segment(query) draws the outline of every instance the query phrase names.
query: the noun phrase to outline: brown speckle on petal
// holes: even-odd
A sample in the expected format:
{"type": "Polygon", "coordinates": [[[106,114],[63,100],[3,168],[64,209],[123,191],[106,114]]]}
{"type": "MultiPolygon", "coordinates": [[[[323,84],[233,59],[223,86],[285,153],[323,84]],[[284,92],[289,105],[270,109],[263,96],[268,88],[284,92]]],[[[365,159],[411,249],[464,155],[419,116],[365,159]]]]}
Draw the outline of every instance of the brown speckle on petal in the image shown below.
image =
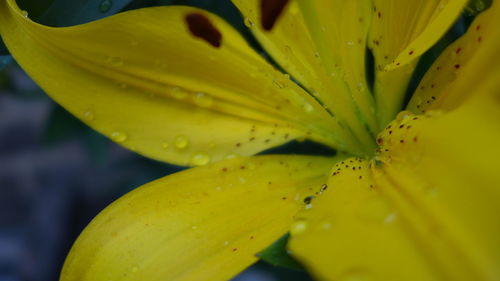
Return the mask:
{"type": "Polygon", "coordinates": [[[203,39],[211,45],[217,48],[221,47],[222,35],[220,32],[210,21],[205,15],[198,13],[192,13],[185,16],[188,27],[191,33],[196,37],[203,39]]]}
{"type": "Polygon", "coordinates": [[[261,23],[263,28],[268,31],[272,29],[278,18],[284,9],[286,5],[289,1],[287,0],[261,0],[260,3],[261,15],[262,13],[261,23]]]}

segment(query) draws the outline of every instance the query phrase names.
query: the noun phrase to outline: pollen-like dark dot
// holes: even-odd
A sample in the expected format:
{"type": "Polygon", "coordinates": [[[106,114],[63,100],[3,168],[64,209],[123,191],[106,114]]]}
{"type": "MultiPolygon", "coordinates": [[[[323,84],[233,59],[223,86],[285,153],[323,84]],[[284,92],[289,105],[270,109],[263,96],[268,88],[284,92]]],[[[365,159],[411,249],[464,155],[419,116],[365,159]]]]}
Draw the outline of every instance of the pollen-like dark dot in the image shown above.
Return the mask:
{"type": "Polygon", "coordinates": [[[290,1],[286,0],[261,0],[260,3],[261,15],[262,13],[261,21],[262,27],[266,30],[271,30],[279,17],[283,11],[286,5],[290,1]]]}
{"type": "Polygon", "coordinates": [[[304,198],[303,202],[308,205],[309,204],[310,204],[315,197],[316,196],[308,196],[304,198]]]}
{"type": "Polygon", "coordinates": [[[413,49],[412,51],[409,52],[409,55],[413,55],[414,53],[413,49]]]}
{"type": "Polygon", "coordinates": [[[381,16],[382,16],[380,10],[377,14],[377,15],[380,20],[381,16]]]}
{"type": "Polygon", "coordinates": [[[320,189],[321,192],[325,191],[328,187],[327,184],[323,184],[320,189]]]}
{"type": "Polygon", "coordinates": [[[460,53],[462,49],[460,48],[461,47],[457,48],[455,52],[457,53],[455,54],[459,54],[460,53]]]}
{"type": "Polygon", "coordinates": [[[404,143],[404,140],[400,140],[400,143],[404,143]]]}
{"type": "Polygon", "coordinates": [[[207,42],[214,47],[219,48],[221,45],[222,39],[222,35],[218,29],[214,26],[206,16],[200,13],[193,13],[186,15],[185,19],[187,23],[189,29],[192,34],[196,37],[203,39],[207,42]]]}
{"type": "Polygon", "coordinates": [[[455,69],[459,69],[460,68],[460,64],[455,64],[454,67],[455,69]]]}

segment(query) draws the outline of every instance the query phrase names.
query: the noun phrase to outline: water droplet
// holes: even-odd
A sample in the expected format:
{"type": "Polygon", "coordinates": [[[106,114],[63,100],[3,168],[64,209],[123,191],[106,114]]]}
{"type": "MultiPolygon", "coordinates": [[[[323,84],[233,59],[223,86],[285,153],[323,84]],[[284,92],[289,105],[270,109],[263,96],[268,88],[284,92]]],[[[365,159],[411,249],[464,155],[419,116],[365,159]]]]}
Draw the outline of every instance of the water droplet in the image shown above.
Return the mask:
{"type": "Polygon", "coordinates": [[[199,153],[199,154],[194,155],[191,160],[191,163],[195,166],[202,166],[208,164],[210,161],[210,156],[206,154],[202,153],[199,153]]]}
{"type": "Polygon", "coordinates": [[[193,230],[195,230],[199,227],[195,225],[191,226],[192,231],[193,230]]]}
{"type": "Polygon", "coordinates": [[[348,40],[347,45],[352,46],[354,45],[354,42],[353,41],[349,41],[348,40]]]}
{"type": "Polygon", "coordinates": [[[244,20],[244,23],[246,27],[251,28],[255,25],[254,24],[252,20],[248,17],[247,16],[244,20]]]}
{"type": "Polygon", "coordinates": [[[85,111],[83,115],[86,120],[89,121],[93,121],[95,118],[95,116],[93,112],[91,111],[85,111]]]}
{"type": "Polygon", "coordinates": [[[290,232],[293,235],[298,235],[304,233],[304,232],[307,228],[307,222],[303,220],[297,220],[291,225],[290,232]]]}
{"type": "Polygon", "coordinates": [[[273,78],[273,85],[277,87],[279,89],[283,89],[285,86],[285,84],[281,81],[280,80],[275,78],[274,80],[273,78]]]}
{"type": "Polygon", "coordinates": [[[365,87],[363,83],[361,83],[361,82],[357,84],[357,88],[359,92],[361,92],[365,91],[365,87]]]}
{"type": "Polygon", "coordinates": [[[332,223],[328,222],[323,222],[322,224],[322,228],[325,230],[330,230],[332,227],[332,223]]]}
{"type": "Polygon", "coordinates": [[[99,6],[99,10],[101,13],[105,13],[109,11],[113,5],[112,0],[102,0],[99,6]]]}
{"type": "Polygon", "coordinates": [[[229,241],[224,241],[223,244],[225,246],[229,245],[229,241]]]}
{"type": "Polygon", "coordinates": [[[246,183],[246,179],[242,177],[239,177],[240,184],[241,183],[243,183],[241,184],[246,183]]]}
{"type": "Polygon", "coordinates": [[[201,107],[210,107],[213,103],[213,98],[210,96],[202,92],[199,92],[195,94],[194,100],[195,104],[196,104],[201,107]]]}
{"type": "Polygon", "coordinates": [[[172,87],[170,90],[171,95],[175,98],[180,100],[186,98],[188,96],[187,92],[182,89],[178,87],[172,87]]]}
{"type": "Polygon", "coordinates": [[[369,199],[364,203],[363,203],[358,211],[359,217],[364,220],[369,222],[390,223],[394,222],[396,218],[396,215],[390,205],[388,201],[383,198],[379,196],[374,196],[369,199]]]}
{"type": "Polygon", "coordinates": [[[226,154],[225,159],[233,159],[239,157],[240,155],[236,153],[231,153],[227,155],[226,154]]]}
{"type": "Polygon", "coordinates": [[[477,0],[475,3],[475,7],[476,11],[480,12],[484,10],[486,7],[485,3],[483,3],[485,2],[481,0],[477,0]]]}
{"type": "Polygon", "coordinates": [[[306,102],[306,103],[303,104],[302,109],[305,111],[303,112],[310,113],[314,111],[314,107],[310,104],[306,102]]]}
{"type": "Polygon", "coordinates": [[[188,139],[186,137],[182,136],[177,136],[175,139],[174,144],[175,142],[175,147],[178,149],[183,149],[187,147],[189,143],[188,139]]]}
{"type": "Polygon", "coordinates": [[[123,59],[121,57],[113,56],[109,56],[106,58],[106,62],[114,66],[122,66],[123,64],[123,59]]]}
{"type": "Polygon", "coordinates": [[[134,273],[135,273],[139,270],[137,266],[134,266],[131,271],[134,273]]]}
{"type": "Polygon", "coordinates": [[[23,10],[22,9],[21,14],[24,18],[28,18],[29,16],[28,12],[25,10],[23,10]]]}
{"type": "Polygon", "coordinates": [[[163,149],[168,149],[169,145],[169,143],[167,142],[162,142],[161,146],[162,146],[163,149]]]}
{"type": "Polygon", "coordinates": [[[116,142],[121,143],[127,140],[127,135],[125,133],[118,131],[116,131],[111,134],[111,139],[116,142]]]}

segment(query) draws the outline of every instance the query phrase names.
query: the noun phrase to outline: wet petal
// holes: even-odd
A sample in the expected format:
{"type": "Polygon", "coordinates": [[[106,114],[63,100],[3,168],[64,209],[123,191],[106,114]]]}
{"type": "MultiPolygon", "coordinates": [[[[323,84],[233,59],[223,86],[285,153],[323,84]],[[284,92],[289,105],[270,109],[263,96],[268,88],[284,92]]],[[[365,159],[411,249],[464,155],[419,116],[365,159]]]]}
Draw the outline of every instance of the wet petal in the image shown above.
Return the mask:
{"type": "Polygon", "coordinates": [[[369,43],[374,55],[376,67],[375,90],[377,109],[380,113],[379,120],[380,125],[384,126],[394,118],[401,108],[408,83],[418,58],[434,44],[435,44],[454,22],[459,15],[467,1],[463,0],[419,1],[376,0],[374,4],[372,27],[369,36],[369,43]]]}
{"type": "Polygon", "coordinates": [[[448,47],[436,61],[425,75],[413,96],[408,106],[408,110],[417,113],[424,113],[430,109],[450,109],[467,101],[467,98],[478,92],[487,91],[487,88],[494,89],[499,87],[500,67],[498,53],[500,46],[500,32],[497,26],[497,18],[500,14],[500,3],[494,0],[490,9],[480,14],[470,26],[466,34],[448,47]]]}
{"type": "Polygon", "coordinates": [[[62,273],[61,281],[80,280],[150,280],[227,280],[257,260],[255,255],[286,232],[294,215],[302,205],[302,197],[309,189],[318,188],[323,184],[332,163],[331,159],[320,157],[296,156],[260,156],[251,158],[241,158],[217,163],[204,167],[193,168],[155,181],[133,191],[112,204],[94,219],[77,240],[66,260],[62,273]]]}
{"type": "Polygon", "coordinates": [[[341,139],[347,139],[349,133],[339,127],[316,101],[293,82],[274,69],[249,47],[239,34],[220,18],[198,9],[186,7],[161,7],[136,10],[87,24],[66,28],[50,28],[33,23],[18,10],[13,0],[0,2],[0,31],[4,40],[17,61],[41,87],[59,103],[90,126],[124,146],[152,158],[184,165],[195,165],[219,160],[229,155],[249,155],[286,142],[297,137],[306,137],[335,147],[341,139]]]}
{"type": "Polygon", "coordinates": [[[408,112],[404,112],[382,132],[377,140],[380,145],[379,155],[371,161],[353,159],[337,164],[332,170],[327,190],[313,203],[313,207],[298,214],[295,225],[302,225],[297,232],[292,228],[291,251],[323,280],[497,280],[500,275],[500,231],[499,222],[500,179],[498,168],[500,134],[498,129],[500,100],[497,94],[484,93],[476,95],[460,107],[447,113],[429,112],[427,116],[415,116],[408,112]]]}
{"type": "Polygon", "coordinates": [[[334,114],[339,122],[351,128],[356,136],[368,147],[373,146],[371,133],[375,134],[378,130],[374,116],[374,107],[373,100],[365,80],[365,54],[366,38],[370,21],[370,5],[366,0],[346,1],[292,1],[287,5],[274,26],[270,31],[261,28],[259,24],[262,18],[260,7],[261,0],[232,0],[244,15],[246,24],[273,59],[304,86],[334,114]]]}

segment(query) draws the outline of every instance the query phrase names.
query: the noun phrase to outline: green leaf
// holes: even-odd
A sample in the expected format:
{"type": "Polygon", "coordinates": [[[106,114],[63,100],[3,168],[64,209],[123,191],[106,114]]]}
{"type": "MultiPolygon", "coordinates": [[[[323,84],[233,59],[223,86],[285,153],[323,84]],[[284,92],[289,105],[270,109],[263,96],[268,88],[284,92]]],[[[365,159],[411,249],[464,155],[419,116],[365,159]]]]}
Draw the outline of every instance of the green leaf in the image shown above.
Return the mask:
{"type": "Polygon", "coordinates": [[[290,235],[287,233],[263,251],[257,254],[257,257],[261,258],[264,261],[272,265],[277,266],[285,267],[291,269],[300,270],[304,270],[304,268],[288,254],[286,247],[290,235]]]}

